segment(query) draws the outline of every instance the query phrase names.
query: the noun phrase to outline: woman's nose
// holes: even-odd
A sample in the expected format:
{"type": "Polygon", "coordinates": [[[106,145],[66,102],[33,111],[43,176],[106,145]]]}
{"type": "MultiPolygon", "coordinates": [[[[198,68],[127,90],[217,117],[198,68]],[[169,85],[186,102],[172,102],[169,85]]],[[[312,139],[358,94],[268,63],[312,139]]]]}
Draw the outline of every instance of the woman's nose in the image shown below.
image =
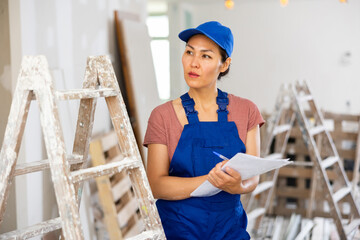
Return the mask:
{"type": "Polygon", "coordinates": [[[194,67],[199,67],[199,60],[195,55],[191,60],[191,66],[194,67]]]}

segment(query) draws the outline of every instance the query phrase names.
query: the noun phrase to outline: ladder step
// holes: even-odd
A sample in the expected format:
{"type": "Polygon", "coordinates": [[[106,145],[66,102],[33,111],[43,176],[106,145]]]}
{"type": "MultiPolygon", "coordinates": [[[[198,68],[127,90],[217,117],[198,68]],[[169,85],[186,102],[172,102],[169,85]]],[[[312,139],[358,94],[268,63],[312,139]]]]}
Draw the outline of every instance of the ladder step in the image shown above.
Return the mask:
{"type": "Polygon", "coordinates": [[[142,163],[141,159],[139,159],[135,157],[127,157],[122,160],[117,162],[111,162],[103,165],[99,165],[94,167],[87,168],[71,172],[71,178],[73,183],[84,181],[89,179],[92,178],[100,177],[101,176],[114,174],[120,172],[125,169],[128,168],[138,168],[140,167],[142,163]]]}
{"type": "Polygon", "coordinates": [[[263,181],[265,182],[261,182],[252,193],[253,196],[255,196],[269,189],[274,185],[272,181],[263,181]]]}
{"type": "Polygon", "coordinates": [[[159,231],[149,230],[147,231],[145,231],[140,234],[133,237],[127,238],[127,240],[140,240],[145,239],[143,240],[152,239],[162,239],[163,235],[162,231],[158,230],[159,231]]]}
{"type": "Polygon", "coordinates": [[[265,208],[257,208],[255,209],[248,214],[247,213],[248,221],[253,221],[251,220],[255,219],[260,216],[265,214],[266,210],[265,208]]]}
{"type": "Polygon", "coordinates": [[[281,159],[282,158],[282,154],[280,153],[273,153],[269,155],[264,158],[272,160],[277,159],[281,159]]]}
{"type": "Polygon", "coordinates": [[[351,192],[351,187],[345,187],[340,189],[333,195],[333,198],[336,203],[337,202],[344,198],[345,196],[351,192]]]}
{"type": "Polygon", "coordinates": [[[118,96],[119,92],[113,89],[109,88],[102,88],[100,89],[78,89],[62,91],[57,91],[56,93],[56,97],[60,100],[66,100],[85,99],[103,97],[118,96]]]}
{"type": "Polygon", "coordinates": [[[329,157],[322,161],[321,164],[323,167],[325,169],[331,166],[336,162],[338,161],[338,157],[334,156],[330,156],[332,157],[329,157]]]}
{"type": "MultiPolygon", "coordinates": [[[[46,159],[38,161],[18,164],[17,163],[14,175],[15,176],[23,175],[29,173],[40,171],[50,168],[49,160],[47,159],[46,159]]],[[[81,163],[83,162],[83,156],[81,155],[70,155],[66,157],[68,161],[71,165],[81,163]]]]}
{"type": "Polygon", "coordinates": [[[2,234],[0,236],[0,240],[11,239],[15,239],[13,240],[20,239],[26,239],[45,234],[46,233],[51,232],[58,229],[61,229],[62,226],[60,217],[53,219],[39,223],[35,225],[22,229],[20,229],[2,234]]]}
{"type": "Polygon", "coordinates": [[[292,161],[294,162],[290,165],[296,166],[303,167],[310,167],[314,165],[313,162],[299,161],[292,161]]]}
{"type": "Polygon", "coordinates": [[[310,135],[311,135],[313,136],[318,134],[324,131],[325,131],[325,127],[323,125],[319,125],[319,126],[314,127],[309,130],[310,135]]]}
{"type": "Polygon", "coordinates": [[[300,102],[304,102],[308,101],[313,100],[313,96],[311,95],[306,95],[302,96],[298,96],[300,97],[298,98],[300,102]]]}
{"type": "Polygon", "coordinates": [[[346,235],[350,234],[354,229],[360,226],[360,219],[353,219],[349,224],[344,226],[344,230],[346,235]]]}
{"type": "Polygon", "coordinates": [[[286,132],[290,130],[292,126],[289,124],[283,124],[285,125],[280,125],[276,127],[275,128],[273,132],[274,135],[278,135],[278,134],[286,132]]]}

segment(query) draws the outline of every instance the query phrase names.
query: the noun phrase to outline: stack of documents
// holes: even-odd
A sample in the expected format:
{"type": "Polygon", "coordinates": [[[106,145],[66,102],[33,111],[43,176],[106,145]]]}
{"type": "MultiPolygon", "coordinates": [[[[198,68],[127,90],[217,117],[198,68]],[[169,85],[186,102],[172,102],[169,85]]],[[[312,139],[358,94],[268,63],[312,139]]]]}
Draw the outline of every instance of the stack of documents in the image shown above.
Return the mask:
{"type": "MultiPolygon", "coordinates": [[[[240,173],[243,181],[257,175],[263,174],[264,173],[284,166],[293,162],[288,159],[267,159],[241,153],[237,153],[234,157],[229,160],[222,168],[225,172],[225,167],[229,167],[240,173]]],[[[202,197],[211,196],[216,194],[220,192],[221,190],[212,185],[208,180],[201,184],[198,188],[194,190],[191,194],[192,197],[202,197]]]]}

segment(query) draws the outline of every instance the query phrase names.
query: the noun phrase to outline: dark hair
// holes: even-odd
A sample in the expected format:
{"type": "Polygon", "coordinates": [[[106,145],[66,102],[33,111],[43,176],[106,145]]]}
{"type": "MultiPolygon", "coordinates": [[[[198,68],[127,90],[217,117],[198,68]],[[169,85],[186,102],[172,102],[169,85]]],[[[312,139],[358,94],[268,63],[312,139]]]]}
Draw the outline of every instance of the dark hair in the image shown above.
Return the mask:
{"type": "MultiPolygon", "coordinates": [[[[219,47],[221,58],[221,62],[224,63],[228,57],[228,56],[225,50],[220,47],[219,47]]],[[[226,71],[220,73],[217,79],[220,80],[221,78],[222,77],[228,74],[230,69],[230,65],[229,65],[226,71]]]]}

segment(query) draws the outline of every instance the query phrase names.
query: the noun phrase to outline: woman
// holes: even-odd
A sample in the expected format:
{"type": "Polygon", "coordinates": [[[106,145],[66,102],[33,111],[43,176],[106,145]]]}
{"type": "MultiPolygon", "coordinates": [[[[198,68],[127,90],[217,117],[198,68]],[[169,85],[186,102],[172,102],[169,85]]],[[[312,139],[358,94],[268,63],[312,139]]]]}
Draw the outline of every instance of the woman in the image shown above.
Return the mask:
{"type": "Polygon", "coordinates": [[[240,201],[240,194],[249,193],[255,189],[259,180],[258,175],[243,181],[239,173],[227,167],[226,172],[221,170],[224,161],[212,152],[214,151],[228,158],[232,157],[239,152],[259,156],[260,142],[259,128],[264,122],[255,104],[248,100],[223,92],[217,88],[217,80],[228,73],[231,61],[230,57],[233,49],[233,36],[230,29],[214,21],[210,21],[200,25],[196,28],[184,30],[179,34],[179,38],[187,43],[182,59],[185,80],[189,88],[188,92],[179,98],[161,105],[154,109],[149,119],[144,145],[148,147],[148,157],[147,174],[155,198],[160,199],[156,202],[167,239],[250,239],[249,235],[246,231],[247,217],[240,201]],[[222,191],[212,197],[190,197],[190,193],[205,181],[207,180],[222,191]]]}

